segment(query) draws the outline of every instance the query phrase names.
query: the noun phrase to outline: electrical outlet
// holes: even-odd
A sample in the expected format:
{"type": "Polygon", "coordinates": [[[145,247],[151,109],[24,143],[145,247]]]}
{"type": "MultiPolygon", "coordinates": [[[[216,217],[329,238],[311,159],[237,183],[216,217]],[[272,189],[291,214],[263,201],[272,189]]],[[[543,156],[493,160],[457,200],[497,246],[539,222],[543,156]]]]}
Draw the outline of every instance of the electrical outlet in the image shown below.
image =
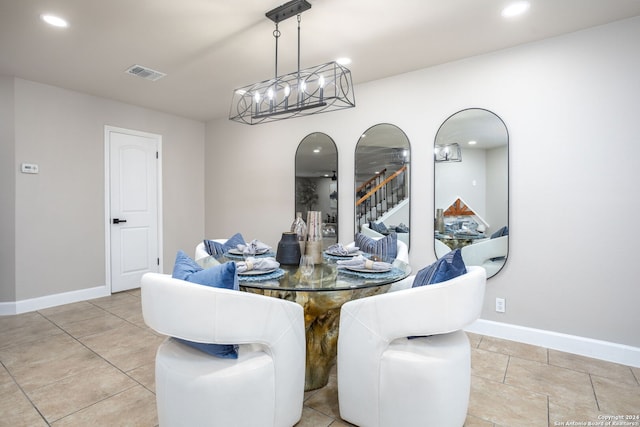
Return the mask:
{"type": "Polygon", "coordinates": [[[506,306],[506,302],[504,298],[496,298],[495,307],[496,312],[503,313],[505,312],[506,306]]]}

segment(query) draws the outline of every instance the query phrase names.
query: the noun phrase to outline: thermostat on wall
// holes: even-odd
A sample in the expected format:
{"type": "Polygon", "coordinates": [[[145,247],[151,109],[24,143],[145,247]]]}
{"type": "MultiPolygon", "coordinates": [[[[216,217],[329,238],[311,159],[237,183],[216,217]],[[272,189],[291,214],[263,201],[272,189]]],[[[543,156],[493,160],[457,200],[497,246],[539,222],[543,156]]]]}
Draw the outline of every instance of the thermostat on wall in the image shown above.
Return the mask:
{"type": "Polygon", "coordinates": [[[35,164],[22,163],[21,165],[21,169],[22,173],[24,173],[37,174],[39,171],[38,166],[39,165],[35,164]]]}

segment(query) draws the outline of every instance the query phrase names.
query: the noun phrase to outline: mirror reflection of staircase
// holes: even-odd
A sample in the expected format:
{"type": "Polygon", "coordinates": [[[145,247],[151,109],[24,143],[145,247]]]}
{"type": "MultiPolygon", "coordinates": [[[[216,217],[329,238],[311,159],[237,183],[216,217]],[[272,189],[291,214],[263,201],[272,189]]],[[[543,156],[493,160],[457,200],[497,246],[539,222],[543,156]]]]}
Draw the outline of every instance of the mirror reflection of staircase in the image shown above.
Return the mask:
{"type": "Polygon", "coordinates": [[[401,203],[408,198],[408,193],[407,166],[405,165],[393,172],[389,172],[386,168],[374,175],[359,186],[356,190],[356,222],[358,231],[363,224],[367,224],[371,221],[376,221],[382,218],[401,203]]]}

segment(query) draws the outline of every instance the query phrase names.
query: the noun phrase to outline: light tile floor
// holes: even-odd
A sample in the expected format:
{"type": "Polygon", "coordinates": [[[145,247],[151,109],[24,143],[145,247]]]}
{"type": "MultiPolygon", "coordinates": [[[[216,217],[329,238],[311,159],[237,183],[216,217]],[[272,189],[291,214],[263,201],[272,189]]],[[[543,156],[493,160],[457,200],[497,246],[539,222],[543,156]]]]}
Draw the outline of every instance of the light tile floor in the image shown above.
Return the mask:
{"type": "MultiPolygon", "coordinates": [[[[163,339],[144,325],[140,308],[140,292],[136,290],[96,299],[14,316],[0,316],[0,426],[25,427],[48,426],[155,426],[158,422],[155,406],[154,353],[163,339]]],[[[607,425],[603,417],[612,415],[635,416],[640,415],[640,369],[485,336],[469,334],[472,347],[472,386],[466,427],[501,426],[506,427],[584,425],[607,425]]],[[[325,388],[305,393],[303,416],[297,427],[351,426],[339,418],[335,369],[329,383],[325,388]]],[[[640,425],[637,419],[620,425],[640,425]]]]}

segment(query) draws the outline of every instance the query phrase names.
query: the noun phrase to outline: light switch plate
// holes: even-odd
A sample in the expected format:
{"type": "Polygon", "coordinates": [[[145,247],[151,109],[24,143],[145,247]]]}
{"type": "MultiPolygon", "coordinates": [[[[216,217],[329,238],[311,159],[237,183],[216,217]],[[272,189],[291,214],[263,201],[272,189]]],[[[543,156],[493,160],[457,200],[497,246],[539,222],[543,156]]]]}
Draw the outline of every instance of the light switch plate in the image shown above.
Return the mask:
{"type": "Polygon", "coordinates": [[[39,169],[37,164],[22,163],[21,165],[21,169],[22,173],[37,174],[39,173],[39,169]]]}

